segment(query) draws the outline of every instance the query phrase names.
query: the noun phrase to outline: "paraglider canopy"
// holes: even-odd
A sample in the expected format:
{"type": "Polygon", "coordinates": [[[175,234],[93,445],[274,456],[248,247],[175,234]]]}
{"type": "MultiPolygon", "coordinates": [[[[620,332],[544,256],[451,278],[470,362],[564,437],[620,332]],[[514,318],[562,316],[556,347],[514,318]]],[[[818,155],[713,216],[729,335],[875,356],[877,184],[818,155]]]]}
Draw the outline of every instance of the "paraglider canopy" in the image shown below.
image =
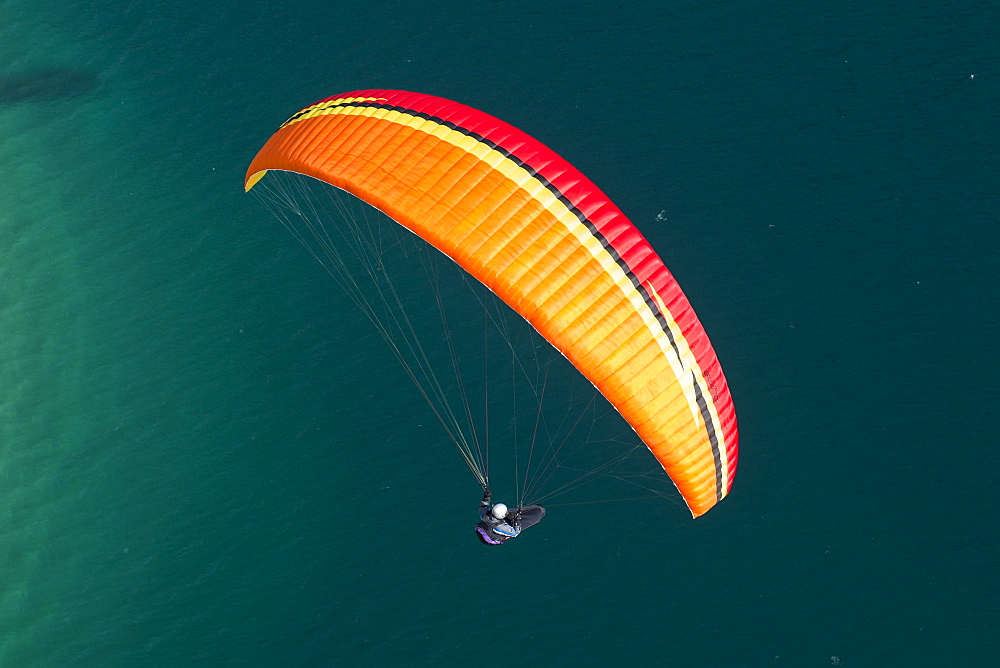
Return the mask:
{"type": "Polygon", "coordinates": [[[553,151],[511,125],[465,105],[429,95],[393,90],[363,90],[327,98],[296,113],[269,139],[250,165],[244,185],[248,191],[270,170],[292,171],[324,181],[365,200],[448,256],[520,314],[609,400],[651,451],[675,484],[694,516],[704,514],[730,491],[736,471],[738,434],[731,396],[718,359],[686,296],[641,233],[595,184],[553,151]]]}

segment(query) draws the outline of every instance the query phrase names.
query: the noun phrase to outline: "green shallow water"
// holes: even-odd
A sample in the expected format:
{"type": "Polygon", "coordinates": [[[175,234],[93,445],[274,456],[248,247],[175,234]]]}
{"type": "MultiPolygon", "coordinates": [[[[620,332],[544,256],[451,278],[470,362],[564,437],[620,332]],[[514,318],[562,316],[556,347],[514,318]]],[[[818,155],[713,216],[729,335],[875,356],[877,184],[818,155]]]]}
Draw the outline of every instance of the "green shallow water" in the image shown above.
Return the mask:
{"type": "Polygon", "coordinates": [[[554,3],[529,9],[519,3],[330,5],[317,3],[7,3],[0,9],[0,157],[0,665],[464,665],[487,658],[500,665],[989,665],[997,652],[998,590],[992,495],[997,482],[995,358],[998,246],[997,15],[972,4],[893,3],[667,4],[554,3]],[[698,522],[674,504],[646,502],[555,508],[543,524],[499,550],[484,550],[471,536],[478,490],[394,362],[320,268],[240,185],[255,151],[288,115],[322,96],[365,87],[404,88],[450,97],[493,113],[547,142],[599,184],[648,236],[693,301],[727,371],[741,426],[741,464],[732,496],[698,522]],[[422,509],[417,524],[402,512],[407,503],[422,509]]]}

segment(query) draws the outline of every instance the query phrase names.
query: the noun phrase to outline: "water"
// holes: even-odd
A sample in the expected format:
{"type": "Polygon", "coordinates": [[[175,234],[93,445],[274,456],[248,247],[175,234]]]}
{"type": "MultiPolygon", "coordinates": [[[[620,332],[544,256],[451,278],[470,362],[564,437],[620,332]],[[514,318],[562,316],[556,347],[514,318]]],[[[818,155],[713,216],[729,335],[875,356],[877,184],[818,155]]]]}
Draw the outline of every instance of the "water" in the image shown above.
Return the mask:
{"type": "Polygon", "coordinates": [[[488,655],[512,665],[643,663],[685,665],[988,665],[997,652],[998,586],[991,500],[997,481],[994,331],[997,324],[997,14],[967,4],[897,3],[670,4],[550,3],[529,10],[520,3],[327,5],[323,3],[59,3],[37,0],[0,4],[0,453],[0,665],[464,665],[488,655]],[[248,160],[285,117],[322,96],[365,87],[407,88],[457,99],[497,115],[547,142],[597,182],[642,228],[691,297],[727,371],[741,424],[741,466],[731,497],[697,522],[675,505],[640,502],[567,508],[500,550],[484,550],[471,535],[478,489],[391,359],[328,278],[240,185],[248,160]]]}

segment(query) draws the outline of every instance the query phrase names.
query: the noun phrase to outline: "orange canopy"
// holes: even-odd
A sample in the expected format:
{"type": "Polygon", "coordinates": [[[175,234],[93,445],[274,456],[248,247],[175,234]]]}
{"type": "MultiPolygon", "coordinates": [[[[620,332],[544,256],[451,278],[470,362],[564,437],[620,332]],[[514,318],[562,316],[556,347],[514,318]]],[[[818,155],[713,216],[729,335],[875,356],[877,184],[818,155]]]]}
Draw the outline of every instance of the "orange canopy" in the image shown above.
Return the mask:
{"type": "Polygon", "coordinates": [[[734,409],[726,380],[707,336],[681,289],[640,232],[594,184],[550,149],[507,123],[464,105],[428,95],[388,90],[365,90],[335,96],[306,107],[281,126],[253,160],[246,177],[247,191],[270,170],[293,171],[325,181],[368,202],[443,252],[515,309],[599,389],[624,417],[662,465],[697,518],[729,493],[736,470],[738,434],[734,409]]]}

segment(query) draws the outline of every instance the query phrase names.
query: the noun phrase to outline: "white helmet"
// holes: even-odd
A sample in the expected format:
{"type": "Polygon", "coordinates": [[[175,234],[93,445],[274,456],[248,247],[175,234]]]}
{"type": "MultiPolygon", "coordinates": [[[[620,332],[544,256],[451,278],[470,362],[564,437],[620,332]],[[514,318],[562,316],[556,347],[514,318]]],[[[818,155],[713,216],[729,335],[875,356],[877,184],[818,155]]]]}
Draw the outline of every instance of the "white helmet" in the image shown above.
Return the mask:
{"type": "Polygon", "coordinates": [[[492,511],[493,516],[497,519],[503,519],[506,515],[508,511],[507,506],[503,503],[498,503],[493,506],[492,511]]]}

